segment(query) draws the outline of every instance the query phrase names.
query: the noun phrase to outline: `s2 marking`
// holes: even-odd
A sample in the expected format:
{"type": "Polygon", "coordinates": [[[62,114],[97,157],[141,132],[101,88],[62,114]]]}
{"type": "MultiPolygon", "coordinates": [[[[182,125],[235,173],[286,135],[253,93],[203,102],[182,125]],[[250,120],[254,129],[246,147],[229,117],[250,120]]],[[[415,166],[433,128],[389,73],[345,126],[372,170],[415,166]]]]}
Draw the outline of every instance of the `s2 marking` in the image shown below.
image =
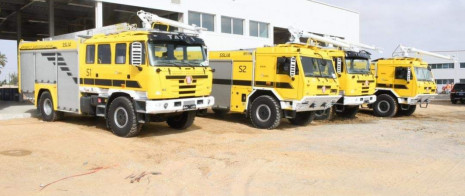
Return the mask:
{"type": "Polygon", "coordinates": [[[246,68],[248,68],[244,65],[240,65],[239,68],[239,72],[244,73],[246,72],[246,68]]]}

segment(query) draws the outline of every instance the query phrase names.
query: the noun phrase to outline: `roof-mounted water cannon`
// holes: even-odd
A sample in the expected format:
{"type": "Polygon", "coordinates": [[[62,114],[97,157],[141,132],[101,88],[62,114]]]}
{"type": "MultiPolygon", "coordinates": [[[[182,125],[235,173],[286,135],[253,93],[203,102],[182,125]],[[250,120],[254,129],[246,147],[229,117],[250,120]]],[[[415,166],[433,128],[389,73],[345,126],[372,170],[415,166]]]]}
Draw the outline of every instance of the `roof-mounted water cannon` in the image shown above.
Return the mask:
{"type": "Polygon", "coordinates": [[[204,28],[195,26],[196,25],[188,25],[181,22],[176,21],[160,17],[158,15],[146,12],[142,10],[141,10],[137,12],[138,17],[142,20],[142,24],[144,29],[151,29],[153,23],[159,23],[163,24],[168,25],[182,29],[188,30],[193,32],[197,34],[198,34],[202,33],[200,32],[207,29],[204,28]]]}
{"type": "Polygon", "coordinates": [[[360,50],[362,49],[366,50],[370,50],[377,51],[379,53],[383,53],[383,49],[378,47],[361,43],[355,42],[350,42],[346,40],[344,40],[337,38],[333,38],[336,40],[343,43],[349,44],[351,47],[352,48],[356,48],[360,50]]]}
{"type": "Polygon", "coordinates": [[[293,28],[294,27],[289,27],[288,29],[291,35],[289,43],[301,43],[300,40],[300,38],[305,38],[323,42],[325,43],[332,44],[339,47],[346,47],[346,48],[350,47],[349,45],[332,39],[328,37],[324,37],[314,34],[305,32],[301,30],[293,28]]]}
{"type": "Polygon", "coordinates": [[[301,43],[299,38],[305,38],[329,44],[331,44],[336,47],[339,47],[345,50],[353,50],[358,51],[362,49],[379,51],[377,52],[381,53],[383,51],[379,48],[365,44],[353,42],[345,41],[347,40],[342,40],[337,38],[325,37],[311,33],[305,32],[301,30],[296,29],[292,27],[289,27],[289,31],[291,35],[290,39],[290,43],[301,43]]]}
{"type": "Polygon", "coordinates": [[[456,57],[452,56],[439,54],[422,50],[411,47],[407,47],[402,45],[399,45],[394,51],[392,54],[393,57],[399,57],[397,56],[404,57],[411,57],[410,54],[415,54],[431,56],[433,57],[445,59],[455,61],[453,62],[458,62],[458,60],[456,57]]]}

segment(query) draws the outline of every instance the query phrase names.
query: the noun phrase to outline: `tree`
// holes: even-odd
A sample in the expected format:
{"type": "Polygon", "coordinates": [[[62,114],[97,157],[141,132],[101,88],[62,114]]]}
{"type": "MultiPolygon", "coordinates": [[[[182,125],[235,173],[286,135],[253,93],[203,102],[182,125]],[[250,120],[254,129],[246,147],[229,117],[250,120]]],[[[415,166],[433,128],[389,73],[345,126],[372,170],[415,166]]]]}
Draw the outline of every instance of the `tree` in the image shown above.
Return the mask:
{"type": "Polygon", "coordinates": [[[1,68],[5,67],[7,62],[8,62],[7,60],[7,56],[6,58],[5,54],[0,53],[0,75],[1,73],[1,68]]]}
{"type": "Polygon", "coordinates": [[[9,83],[7,84],[12,85],[18,85],[18,77],[17,73],[11,73],[7,76],[9,77],[9,83]]]}

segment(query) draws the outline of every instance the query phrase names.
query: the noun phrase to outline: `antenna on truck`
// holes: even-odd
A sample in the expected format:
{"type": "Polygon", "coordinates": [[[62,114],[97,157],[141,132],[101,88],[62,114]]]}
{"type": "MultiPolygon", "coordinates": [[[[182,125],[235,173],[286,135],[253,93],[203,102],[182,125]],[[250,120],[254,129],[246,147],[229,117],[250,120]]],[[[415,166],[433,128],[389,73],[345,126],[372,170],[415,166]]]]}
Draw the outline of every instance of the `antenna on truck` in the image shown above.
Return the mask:
{"type": "Polygon", "coordinates": [[[300,38],[306,38],[322,42],[329,44],[349,50],[358,50],[363,49],[374,50],[379,52],[382,53],[382,51],[380,48],[361,43],[353,42],[351,42],[337,38],[325,37],[311,33],[305,32],[301,30],[293,28],[294,27],[289,27],[288,29],[291,35],[290,39],[290,43],[300,43],[300,38]]]}
{"type": "Polygon", "coordinates": [[[392,54],[393,57],[398,57],[396,56],[405,57],[410,57],[410,54],[415,54],[426,55],[434,57],[439,58],[450,60],[452,60],[455,62],[459,61],[458,60],[456,57],[452,56],[439,54],[422,50],[411,47],[407,47],[400,44],[394,51],[392,54]]]}

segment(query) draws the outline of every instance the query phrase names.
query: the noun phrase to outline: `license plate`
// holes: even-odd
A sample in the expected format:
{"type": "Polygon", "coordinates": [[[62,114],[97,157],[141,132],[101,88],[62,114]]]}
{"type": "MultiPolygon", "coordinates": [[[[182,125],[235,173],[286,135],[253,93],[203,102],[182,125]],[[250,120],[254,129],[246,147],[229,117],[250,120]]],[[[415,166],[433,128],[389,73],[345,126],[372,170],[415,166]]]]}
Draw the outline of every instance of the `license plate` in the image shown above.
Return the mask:
{"type": "Polygon", "coordinates": [[[369,98],[364,98],[364,101],[362,102],[367,103],[369,102],[369,98]]]}
{"type": "Polygon", "coordinates": [[[195,101],[184,101],[183,104],[183,110],[192,110],[196,108],[195,101]]]}
{"type": "Polygon", "coordinates": [[[458,93],[459,96],[463,96],[465,94],[463,93],[458,93]]]}
{"type": "Polygon", "coordinates": [[[196,109],[196,105],[194,104],[192,105],[185,105],[183,106],[183,110],[192,110],[196,109]]]}

